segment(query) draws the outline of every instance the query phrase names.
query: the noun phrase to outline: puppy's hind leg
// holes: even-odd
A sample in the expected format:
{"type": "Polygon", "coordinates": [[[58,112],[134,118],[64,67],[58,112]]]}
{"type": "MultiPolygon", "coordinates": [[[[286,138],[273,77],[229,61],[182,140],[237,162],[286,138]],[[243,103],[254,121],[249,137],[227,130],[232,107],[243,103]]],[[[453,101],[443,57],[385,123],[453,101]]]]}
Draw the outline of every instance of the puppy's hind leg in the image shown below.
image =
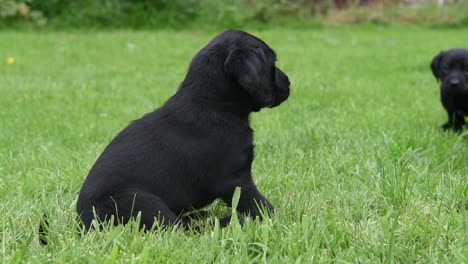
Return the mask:
{"type": "Polygon", "coordinates": [[[90,229],[92,220],[96,218],[100,221],[108,221],[113,216],[115,225],[128,223],[132,218],[135,219],[139,213],[141,213],[140,222],[140,228],[148,230],[152,227],[156,220],[158,221],[164,226],[172,225],[177,223],[178,219],[177,215],[172,211],[168,207],[161,198],[149,192],[140,190],[125,190],[104,197],[94,203],[94,209],[82,213],[81,218],[87,229],[90,229]]]}

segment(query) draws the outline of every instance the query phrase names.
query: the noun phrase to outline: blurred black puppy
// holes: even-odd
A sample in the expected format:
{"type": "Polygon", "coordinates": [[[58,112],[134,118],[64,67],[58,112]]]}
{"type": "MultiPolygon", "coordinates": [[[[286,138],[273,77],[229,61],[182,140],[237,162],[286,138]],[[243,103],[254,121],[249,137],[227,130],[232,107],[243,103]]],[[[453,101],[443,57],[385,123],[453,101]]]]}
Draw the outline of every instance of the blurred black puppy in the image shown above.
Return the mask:
{"type": "Polygon", "coordinates": [[[431,65],[432,71],[437,80],[440,80],[441,101],[448,114],[448,121],[441,126],[444,129],[453,128],[457,131],[461,130],[463,125],[465,124],[465,116],[468,115],[468,50],[459,48],[445,51],[441,51],[438,55],[433,58],[431,65]]]}
{"type": "MultiPolygon", "coordinates": [[[[206,206],[219,197],[230,206],[235,186],[241,187],[241,194],[237,210],[252,217],[261,216],[260,206],[273,211],[274,207],[258,190],[252,179],[251,166],[254,157],[253,134],[249,122],[249,114],[265,107],[275,107],[288,98],[290,82],[286,74],[275,66],[276,55],[262,40],[242,31],[228,30],[217,36],[193,58],[185,78],[176,93],[160,108],[133,122],[114,138],[94,164],[82,187],[77,204],[77,211],[87,229],[93,220],[106,221],[112,216],[119,223],[124,224],[141,212],[141,228],[150,228],[156,220],[165,225],[178,223],[187,227],[189,220],[180,216],[189,211],[206,206]]],[[[223,225],[229,223],[224,219],[223,225]]]]}

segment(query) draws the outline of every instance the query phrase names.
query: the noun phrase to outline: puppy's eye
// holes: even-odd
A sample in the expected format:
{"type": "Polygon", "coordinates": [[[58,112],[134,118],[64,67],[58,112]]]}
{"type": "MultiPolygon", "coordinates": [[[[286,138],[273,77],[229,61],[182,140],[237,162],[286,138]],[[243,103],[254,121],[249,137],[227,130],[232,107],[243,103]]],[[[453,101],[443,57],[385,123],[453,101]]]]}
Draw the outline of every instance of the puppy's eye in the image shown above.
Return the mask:
{"type": "Polygon", "coordinates": [[[442,73],[447,73],[448,71],[449,70],[447,66],[443,66],[441,70],[442,70],[442,73]]]}

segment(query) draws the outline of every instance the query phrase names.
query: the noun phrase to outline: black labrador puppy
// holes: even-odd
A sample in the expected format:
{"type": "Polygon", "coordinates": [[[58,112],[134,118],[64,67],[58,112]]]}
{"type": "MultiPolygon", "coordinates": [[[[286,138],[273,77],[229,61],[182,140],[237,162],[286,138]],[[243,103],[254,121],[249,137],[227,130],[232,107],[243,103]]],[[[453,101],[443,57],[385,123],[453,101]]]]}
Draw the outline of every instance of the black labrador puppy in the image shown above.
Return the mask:
{"type": "MultiPolygon", "coordinates": [[[[276,107],[288,98],[290,82],[286,74],[275,66],[276,56],[273,50],[260,39],[245,32],[229,29],[215,37],[193,58],[185,78],[177,91],[163,106],[133,122],[117,135],[105,149],[90,171],[81,189],[77,204],[77,210],[86,228],[90,228],[93,219],[104,221],[114,218],[114,224],[124,224],[141,212],[141,227],[149,229],[157,221],[166,226],[172,224],[189,225],[189,219],[180,216],[192,210],[201,208],[220,198],[230,206],[235,187],[241,187],[241,194],[237,209],[241,213],[261,217],[260,207],[273,212],[274,207],[258,190],[252,178],[251,167],[254,156],[253,133],[249,123],[249,114],[265,107],[276,107]]],[[[220,224],[228,224],[227,217],[220,224]]]]}
{"type": "Polygon", "coordinates": [[[453,128],[457,131],[460,131],[465,123],[465,116],[468,115],[468,50],[466,49],[458,48],[445,51],[441,51],[438,55],[434,57],[431,63],[431,68],[433,73],[437,80],[440,80],[440,90],[442,103],[448,114],[448,121],[441,126],[444,129],[453,128]]]}

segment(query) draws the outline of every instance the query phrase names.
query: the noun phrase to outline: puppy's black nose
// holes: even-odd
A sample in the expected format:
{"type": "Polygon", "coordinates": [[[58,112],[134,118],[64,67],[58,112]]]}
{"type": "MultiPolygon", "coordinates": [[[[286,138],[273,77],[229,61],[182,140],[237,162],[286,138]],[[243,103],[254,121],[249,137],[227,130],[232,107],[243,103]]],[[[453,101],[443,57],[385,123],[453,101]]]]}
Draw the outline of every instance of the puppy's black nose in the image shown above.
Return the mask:
{"type": "Polygon", "coordinates": [[[460,80],[456,79],[453,79],[449,81],[449,84],[453,87],[458,87],[460,83],[460,80]]]}

